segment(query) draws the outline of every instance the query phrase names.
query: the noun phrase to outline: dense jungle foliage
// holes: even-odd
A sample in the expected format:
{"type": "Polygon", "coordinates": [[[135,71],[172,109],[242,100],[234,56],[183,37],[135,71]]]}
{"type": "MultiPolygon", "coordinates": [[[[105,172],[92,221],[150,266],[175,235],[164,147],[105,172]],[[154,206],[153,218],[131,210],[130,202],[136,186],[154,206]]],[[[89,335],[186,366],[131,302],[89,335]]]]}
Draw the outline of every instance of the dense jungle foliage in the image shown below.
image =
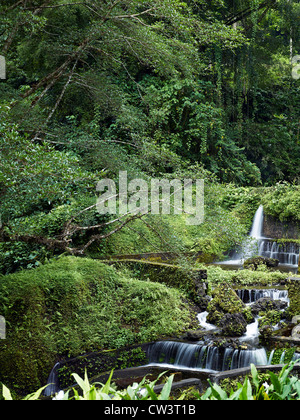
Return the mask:
{"type": "Polygon", "coordinates": [[[84,0],[80,2],[72,0],[4,0],[0,7],[0,46],[7,63],[7,79],[0,82],[1,172],[0,177],[1,215],[1,272],[5,274],[21,268],[31,268],[57,253],[68,252],[77,255],[92,253],[130,252],[137,249],[133,242],[139,243],[139,250],[210,248],[218,254],[239,241],[239,237],[247,231],[256,207],[263,197],[268,214],[299,220],[299,181],[298,164],[300,155],[299,132],[300,102],[297,57],[299,53],[299,1],[279,0],[216,0],[209,2],[202,0],[155,0],[150,2],[143,0],[84,0]],[[125,217],[114,222],[109,215],[99,215],[95,209],[96,184],[100,179],[109,178],[117,181],[120,170],[127,171],[129,180],[138,177],[148,180],[152,177],[177,178],[204,178],[206,193],[205,224],[195,233],[192,229],[184,232],[181,218],[166,219],[125,217]],[[126,235],[115,237],[124,227],[126,235]]]}
{"type": "MultiPolygon", "coordinates": [[[[151,339],[183,330],[188,326],[190,308],[184,291],[140,280],[138,271],[117,270],[92,259],[131,253],[170,251],[178,255],[202,251],[209,261],[218,258],[242,243],[250,228],[255,211],[261,203],[267,215],[299,225],[300,190],[298,165],[300,157],[300,82],[299,77],[300,1],[293,0],[2,0],[0,6],[0,55],[6,59],[6,78],[0,81],[0,314],[7,317],[10,339],[1,341],[0,370],[7,383],[21,393],[35,389],[45,382],[46,376],[57,357],[69,356],[151,339]],[[97,182],[109,178],[118,184],[120,171],[127,171],[128,181],[141,178],[151,186],[151,179],[205,179],[205,222],[199,226],[186,225],[186,214],[156,216],[149,214],[102,215],[96,210],[97,182]]],[[[233,274],[212,266],[209,273],[217,283],[230,278],[233,274]]],[[[246,279],[240,274],[239,282],[254,281],[255,273],[246,273],[246,279]]],[[[190,270],[190,261],[181,260],[182,265],[190,270]]],[[[263,273],[264,280],[269,282],[269,273],[263,273]]]]}

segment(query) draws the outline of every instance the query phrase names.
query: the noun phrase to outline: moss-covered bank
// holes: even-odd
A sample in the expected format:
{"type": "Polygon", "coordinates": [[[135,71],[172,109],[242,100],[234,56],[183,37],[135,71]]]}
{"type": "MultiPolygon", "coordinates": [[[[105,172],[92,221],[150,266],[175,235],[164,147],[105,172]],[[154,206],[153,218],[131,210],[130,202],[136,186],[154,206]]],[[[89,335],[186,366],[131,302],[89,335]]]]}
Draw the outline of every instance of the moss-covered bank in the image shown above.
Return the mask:
{"type": "Polygon", "coordinates": [[[290,300],[290,306],[289,310],[292,316],[299,315],[300,315],[300,277],[294,277],[290,278],[287,283],[287,287],[290,300]]]}
{"type": "Polygon", "coordinates": [[[0,314],[5,316],[7,324],[7,340],[0,340],[0,380],[19,393],[30,392],[45,384],[49,372],[57,360],[78,356],[87,352],[118,348],[132,344],[154,340],[165,335],[173,335],[188,328],[191,320],[188,304],[184,302],[184,297],[179,291],[160,284],[132,279],[128,274],[95,260],[70,257],[65,257],[33,270],[27,270],[0,278],[0,314]]]}

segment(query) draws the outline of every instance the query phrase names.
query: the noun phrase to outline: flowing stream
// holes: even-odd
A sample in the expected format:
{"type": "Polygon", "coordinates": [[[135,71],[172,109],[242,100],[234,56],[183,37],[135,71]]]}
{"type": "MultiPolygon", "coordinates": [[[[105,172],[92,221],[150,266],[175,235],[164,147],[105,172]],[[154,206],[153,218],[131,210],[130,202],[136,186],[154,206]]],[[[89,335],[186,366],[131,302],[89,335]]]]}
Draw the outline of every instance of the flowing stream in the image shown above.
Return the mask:
{"type": "MultiPolygon", "coordinates": [[[[165,368],[175,367],[179,369],[206,371],[212,372],[232,370],[250,366],[252,363],[256,365],[270,365],[274,352],[271,353],[269,359],[264,348],[255,348],[259,342],[259,317],[255,317],[255,321],[247,326],[247,330],[244,336],[240,337],[239,342],[244,343],[251,344],[252,349],[239,349],[218,347],[211,345],[205,345],[200,342],[193,344],[184,342],[166,341],[157,342],[150,346],[148,353],[150,365],[159,366],[165,368]]],[[[258,289],[248,290],[244,289],[235,291],[245,304],[250,305],[262,298],[267,297],[276,300],[282,300],[289,303],[288,294],[286,290],[269,289],[258,289]]],[[[208,312],[203,312],[198,315],[199,324],[205,331],[209,332],[218,328],[216,326],[207,322],[208,312]]]]}

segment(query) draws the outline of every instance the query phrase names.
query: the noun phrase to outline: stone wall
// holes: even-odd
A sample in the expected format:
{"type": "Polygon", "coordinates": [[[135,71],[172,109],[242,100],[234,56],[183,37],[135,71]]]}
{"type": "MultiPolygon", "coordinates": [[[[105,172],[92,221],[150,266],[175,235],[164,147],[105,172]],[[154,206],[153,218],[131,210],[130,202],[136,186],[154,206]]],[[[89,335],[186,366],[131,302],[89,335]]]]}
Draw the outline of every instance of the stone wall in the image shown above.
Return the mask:
{"type": "Polygon", "coordinates": [[[300,239],[300,225],[295,222],[288,221],[282,222],[278,219],[274,217],[265,214],[264,221],[263,231],[263,235],[268,238],[277,239],[282,239],[286,238],[293,239],[300,239]]]}
{"type": "Polygon", "coordinates": [[[160,263],[180,264],[180,261],[185,259],[188,261],[202,263],[211,263],[216,259],[216,255],[211,254],[200,251],[196,252],[187,252],[183,253],[165,252],[154,252],[134,254],[111,255],[103,258],[106,260],[131,260],[146,261],[160,263]]]}
{"type": "Polygon", "coordinates": [[[170,287],[174,287],[188,292],[192,298],[198,294],[199,283],[204,283],[207,279],[207,270],[187,269],[177,265],[130,259],[122,259],[120,260],[116,260],[102,261],[108,264],[114,265],[118,268],[127,267],[135,273],[138,273],[138,278],[141,280],[163,283],[170,287]]]}

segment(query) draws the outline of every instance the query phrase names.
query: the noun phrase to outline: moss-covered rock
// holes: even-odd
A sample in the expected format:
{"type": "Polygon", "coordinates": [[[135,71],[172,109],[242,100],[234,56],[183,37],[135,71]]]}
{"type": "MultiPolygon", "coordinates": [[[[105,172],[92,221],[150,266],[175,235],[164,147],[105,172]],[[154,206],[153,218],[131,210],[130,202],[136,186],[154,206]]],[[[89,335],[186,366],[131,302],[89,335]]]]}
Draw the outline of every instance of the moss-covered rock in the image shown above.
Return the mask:
{"type": "Polygon", "coordinates": [[[278,312],[284,309],[288,306],[288,303],[280,300],[274,300],[268,297],[266,297],[258,300],[252,305],[251,309],[252,313],[256,316],[261,313],[272,311],[276,311],[278,312]]]}
{"type": "Polygon", "coordinates": [[[242,336],[246,331],[247,324],[253,322],[253,317],[251,312],[237,295],[235,291],[225,282],[213,290],[213,298],[209,304],[207,310],[209,314],[207,318],[208,322],[216,325],[222,328],[222,334],[229,336],[242,336]]]}
{"type": "Polygon", "coordinates": [[[246,260],[243,265],[245,269],[256,270],[257,270],[259,266],[263,265],[269,268],[274,268],[278,267],[279,263],[279,259],[275,259],[258,256],[246,260]]]}
{"type": "Polygon", "coordinates": [[[223,283],[215,288],[212,293],[213,298],[209,304],[207,309],[209,313],[207,320],[211,323],[217,325],[226,313],[233,314],[242,312],[245,307],[245,305],[242,301],[237,295],[235,291],[227,283],[223,283]]]}
{"type": "Polygon", "coordinates": [[[290,301],[289,313],[293,316],[300,315],[300,277],[296,277],[294,278],[290,278],[287,283],[287,285],[288,293],[290,301]]]}
{"type": "Polygon", "coordinates": [[[243,313],[230,314],[228,313],[224,315],[224,317],[220,320],[219,325],[222,330],[222,334],[226,336],[233,337],[239,337],[245,334],[247,329],[247,322],[242,314],[243,313]]]}
{"type": "Polygon", "coordinates": [[[274,310],[268,310],[270,311],[266,311],[259,319],[259,327],[269,326],[273,327],[278,324],[281,320],[282,316],[282,313],[278,311],[274,310]]]}

